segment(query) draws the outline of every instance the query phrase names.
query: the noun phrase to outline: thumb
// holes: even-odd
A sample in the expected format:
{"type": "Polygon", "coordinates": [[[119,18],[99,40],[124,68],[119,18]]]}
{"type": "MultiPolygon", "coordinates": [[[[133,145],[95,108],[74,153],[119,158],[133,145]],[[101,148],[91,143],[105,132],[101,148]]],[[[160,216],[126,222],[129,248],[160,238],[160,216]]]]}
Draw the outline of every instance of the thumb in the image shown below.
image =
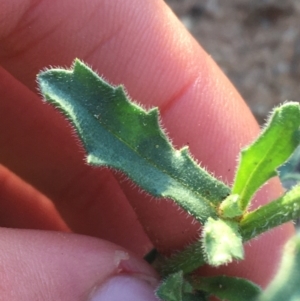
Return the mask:
{"type": "Polygon", "coordinates": [[[93,301],[115,301],[120,300],[127,301],[155,301],[154,290],[158,283],[156,273],[144,262],[122,248],[108,242],[75,234],[56,232],[32,230],[15,230],[1,228],[0,233],[1,240],[0,251],[0,259],[1,299],[13,301],[31,300],[36,301],[64,300],[93,301]]]}

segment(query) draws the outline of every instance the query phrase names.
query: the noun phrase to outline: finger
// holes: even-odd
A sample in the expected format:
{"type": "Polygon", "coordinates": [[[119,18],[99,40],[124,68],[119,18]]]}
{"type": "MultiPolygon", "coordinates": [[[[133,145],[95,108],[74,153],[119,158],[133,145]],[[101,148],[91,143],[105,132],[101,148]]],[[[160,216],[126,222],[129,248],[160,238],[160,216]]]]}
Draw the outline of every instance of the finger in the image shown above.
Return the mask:
{"type": "Polygon", "coordinates": [[[1,229],[0,261],[1,265],[0,275],[1,279],[1,299],[15,301],[39,300],[48,301],[52,300],[93,301],[136,300],[155,301],[153,290],[157,285],[157,277],[154,271],[142,260],[138,260],[130,253],[120,247],[107,242],[78,235],[46,231],[1,229]]]}
{"type": "Polygon", "coordinates": [[[0,165],[0,227],[2,227],[36,229],[51,230],[69,232],[69,229],[59,214],[51,201],[28,184],[23,181],[4,167],[0,165]]]}
{"type": "MultiPolygon", "coordinates": [[[[59,20],[64,20],[64,33],[69,39],[60,50],[53,55],[54,45],[64,44],[63,35],[54,30],[38,44],[39,53],[43,53],[43,57],[27,45],[22,51],[18,61],[10,57],[10,64],[5,65],[8,70],[30,87],[33,87],[33,73],[44,63],[65,65],[76,56],[83,59],[92,65],[114,83],[124,83],[132,97],[145,104],[158,105],[163,109],[162,119],[176,145],[180,146],[188,142],[194,156],[218,176],[228,182],[232,180],[238,150],[252,139],[259,131],[254,119],[236,91],[207,55],[184,30],[162,1],[149,1],[141,3],[137,1],[116,1],[112,2],[94,1],[102,8],[98,10],[91,6],[95,15],[86,22],[86,13],[79,13],[80,5],[70,11],[76,18],[66,18],[67,12],[60,11],[59,20]],[[89,42],[82,45],[82,37],[94,28],[99,29],[89,42]],[[20,57],[24,59],[23,66],[29,67],[26,77],[17,65],[21,63],[20,57]],[[70,35],[73,29],[81,26],[84,21],[86,25],[80,34],[70,35]],[[145,12],[142,19],[141,12],[145,12]]],[[[184,244],[195,234],[185,220],[171,211],[173,215],[168,215],[171,205],[164,203],[158,206],[141,201],[141,197],[131,193],[130,199],[143,222],[145,227],[151,230],[152,239],[162,248],[169,248],[184,244]],[[153,216],[165,217],[162,232],[161,225],[153,216]]],[[[260,203],[274,197],[280,192],[279,184],[275,180],[258,199],[260,203]]],[[[16,29],[12,38],[5,38],[5,45],[9,45],[10,53],[14,53],[15,46],[21,45],[21,37],[16,29]]],[[[37,17],[31,25],[35,25],[34,38],[46,33],[46,25],[37,17]]],[[[291,233],[290,228],[282,228],[279,236],[285,238],[291,233]]],[[[259,242],[262,249],[268,244],[276,247],[278,242],[265,239],[265,244],[259,242]]],[[[258,267],[261,276],[266,278],[271,268],[262,270],[258,267]]],[[[55,17],[50,24],[59,24],[55,17]]],[[[37,9],[41,19],[43,13],[37,9]]]]}

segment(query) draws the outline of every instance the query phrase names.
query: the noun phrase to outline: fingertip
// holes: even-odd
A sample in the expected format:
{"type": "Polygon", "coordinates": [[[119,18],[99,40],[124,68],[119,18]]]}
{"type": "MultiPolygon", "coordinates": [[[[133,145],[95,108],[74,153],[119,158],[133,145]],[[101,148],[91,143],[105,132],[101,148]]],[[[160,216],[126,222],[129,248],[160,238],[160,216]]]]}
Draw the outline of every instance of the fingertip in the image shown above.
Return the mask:
{"type": "MultiPolygon", "coordinates": [[[[24,300],[81,300],[89,300],[100,291],[107,291],[104,287],[118,287],[118,283],[113,281],[113,285],[108,281],[117,277],[127,277],[132,285],[141,288],[141,294],[145,293],[151,296],[151,288],[153,292],[158,280],[156,272],[145,262],[137,258],[131,253],[118,246],[105,241],[79,235],[57,232],[29,230],[22,230],[0,229],[1,238],[0,259],[1,297],[5,300],[15,301],[24,300]]],[[[121,297],[132,296],[132,291],[120,290],[123,283],[120,279],[119,289],[113,293],[110,288],[106,294],[121,297]]]]}
{"type": "Polygon", "coordinates": [[[159,299],[155,296],[154,291],[158,284],[157,282],[152,283],[142,278],[129,276],[130,275],[120,275],[111,278],[93,292],[89,301],[118,301],[121,299],[124,301],[158,301],[159,299]]]}

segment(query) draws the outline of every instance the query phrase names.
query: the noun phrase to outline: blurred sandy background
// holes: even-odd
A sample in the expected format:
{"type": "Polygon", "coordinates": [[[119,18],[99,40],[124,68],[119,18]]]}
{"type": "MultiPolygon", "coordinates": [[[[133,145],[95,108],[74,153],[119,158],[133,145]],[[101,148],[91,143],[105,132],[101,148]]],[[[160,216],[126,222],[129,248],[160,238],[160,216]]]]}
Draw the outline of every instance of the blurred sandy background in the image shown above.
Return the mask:
{"type": "Polygon", "coordinates": [[[227,75],[250,106],[257,119],[261,124],[265,119],[267,114],[274,106],[287,100],[300,101],[300,0],[294,0],[202,0],[165,0],[192,34],[219,65],[227,75]]]}

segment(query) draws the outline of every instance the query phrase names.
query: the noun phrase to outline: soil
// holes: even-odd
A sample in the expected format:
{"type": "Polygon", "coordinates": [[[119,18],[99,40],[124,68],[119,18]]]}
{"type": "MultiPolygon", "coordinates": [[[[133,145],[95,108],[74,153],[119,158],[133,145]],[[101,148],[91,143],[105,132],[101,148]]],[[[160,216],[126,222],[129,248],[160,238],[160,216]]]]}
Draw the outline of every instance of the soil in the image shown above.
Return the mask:
{"type": "Polygon", "coordinates": [[[167,3],[201,45],[214,59],[231,80],[248,104],[259,122],[263,123],[268,113],[274,106],[287,100],[300,101],[300,1],[296,0],[250,0],[166,0],[167,3]]]}

